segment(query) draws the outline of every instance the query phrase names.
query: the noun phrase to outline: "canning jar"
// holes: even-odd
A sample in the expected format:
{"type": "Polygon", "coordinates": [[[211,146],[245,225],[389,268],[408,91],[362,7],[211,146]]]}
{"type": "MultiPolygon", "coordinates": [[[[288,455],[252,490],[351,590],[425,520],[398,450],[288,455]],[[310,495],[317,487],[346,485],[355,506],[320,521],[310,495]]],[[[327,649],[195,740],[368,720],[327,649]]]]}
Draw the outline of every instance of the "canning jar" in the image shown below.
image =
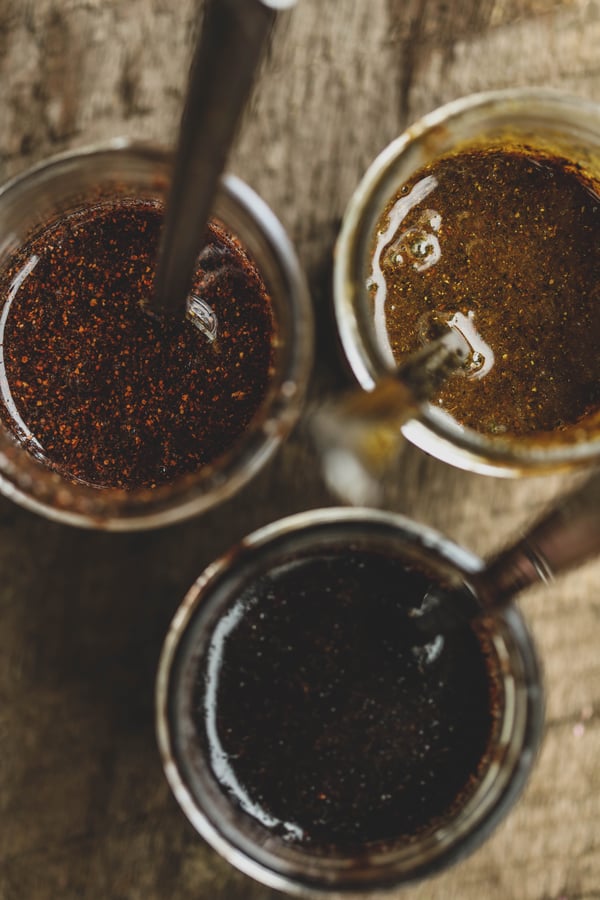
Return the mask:
{"type": "MultiPolygon", "coordinates": [[[[400,196],[422,171],[434,173],[441,160],[470,150],[516,148],[532,156],[531,169],[538,179],[553,175],[545,160],[555,158],[573,178],[581,179],[580,189],[589,207],[585,229],[599,213],[595,201],[600,173],[600,108],[590,101],[543,89],[516,88],[463,97],[424,116],[381,152],[366,172],[348,204],[335,251],[334,294],[337,325],[345,356],[358,383],[367,391],[399,362],[386,336],[386,315],[398,316],[397,333],[417,327],[406,315],[403,327],[401,301],[393,299],[393,314],[384,307],[379,296],[383,275],[372,261],[385,240],[396,255],[398,285],[407,266],[420,274],[424,316],[430,314],[432,275],[441,267],[456,232],[469,222],[469,231],[460,250],[462,274],[471,277],[496,266],[497,293],[507,305],[490,334],[481,334],[488,352],[503,329],[525,337],[523,350],[514,339],[515,352],[496,354],[495,367],[499,377],[523,371],[527,377],[507,377],[504,392],[498,387],[499,418],[512,393],[527,392],[520,409],[537,407],[542,392],[555,385],[573,391],[572,383],[584,363],[592,373],[583,375],[585,392],[592,397],[597,378],[592,367],[598,355],[590,349],[600,333],[595,277],[576,291],[573,304],[564,293],[580,274],[563,261],[560,279],[535,258],[529,259],[522,243],[539,225],[533,214],[547,217],[539,244],[545,241],[544,260],[560,260],[565,250],[555,243],[569,204],[561,210],[535,210],[536,197],[523,185],[511,185],[508,193],[492,197],[489,211],[502,209],[496,240],[505,243],[501,264],[478,234],[475,207],[491,188],[483,166],[463,181],[470,193],[453,219],[443,223],[435,202],[445,189],[442,183],[432,191],[432,176],[423,177],[410,196],[400,196]],[[521,286],[532,270],[545,295],[543,303],[521,286]],[[397,197],[395,215],[400,223],[393,236],[391,217],[386,230],[380,223],[397,197]],[[570,355],[563,354],[560,329],[569,327],[570,355]],[[535,354],[542,338],[548,354],[540,365],[535,354]],[[587,303],[585,320],[577,321],[578,305],[587,303]],[[507,237],[508,216],[513,216],[514,230],[507,237]],[[410,225],[408,211],[420,220],[410,225]],[[546,321],[544,303],[552,314],[546,321]],[[524,358],[531,348],[531,360],[524,358]]],[[[580,424],[573,409],[574,427],[546,426],[543,434],[509,433],[511,428],[490,420],[489,428],[482,428],[475,404],[468,427],[432,401],[401,428],[406,438],[432,456],[464,469],[485,474],[516,476],[588,465],[600,459],[600,410],[596,409],[580,424]]],[[[458,262],[453,272],[444,274],[446,296],[454,303],[463,322],[474,313],[458,309],[470,301],[458,262]]],[[[577,253],[577,235],[569,233],[570,249],[577,253]]],[[[515,414],[512,425],[522,426],[524,415],[515,414]]],[[[468,338],[469,322],[462,331],[468,338]]],[[[459,164],[469,167],[466,156],[459,164]]]]}
{"type": "MultiPolygon", "coordinates": [[[[228,175],[222,179],[215,202],[214,219],[242,246],[263,279],[270,300],[273,322],[273,360],[264,398],[241,436],[216,459],[166,483],[128,489],[122,486],[96,487],[43,460],[31,440],[18,440],[12,428],[0,423],[0,489],[8,497],[51,518],[81,526],[118,530],[156,527],[199,513],[234,493],[258,471],[289,433],[301,410],[312,357],[312,312],[305,279],[291,243],[274,214],[253,190],[236,177],[228,175]]],[[[164,149],[116,140],[106,144],[66,153],[44,162],[12,180],[0,190],[0,265],[5,267],[29,238],[58,223],[69,222],[96,204],[141,201],[164,203],[168,192],[172,158],[164,149]]],[[[3,335],[10,320],[13,289],[5,292],[1,308],[3,335]]],[[[14,405],[2,357],[2,394],[4,405],[14,405]]],[[[132,404],[145,403],[144,397],[132,397],[132,404]]],[[[116,347],[107,345],[103,352],[109,355],[116,347]]],[[[30,276],[32,265],[18,277],[30,276]]]]}
{"type": "Polygon", "coordinates": [[[157,735],[165,774],[178,803],[199,834],[232,864],[270,887],[306,897],[363,896],[426,877],[459,860],[479,846],[514,805],[531,771],[542,730],[543,702],[540,673],[532,640],[517,608],[511,605],[475,626],[489,676],[466,675],[461,691],[438,697],[464,662],[466,653],[442,635],[403,648],[403,626],[395,618],[408,585],[470,586],[483,565],[482,560],[438,534],[398,514],[366,509],[329,508],[302,513],[261,528],[210,566],[198,578],[175,615],[163,648],[157,679],[157,735]],[[425,815],[422,811],[447,788],[445,766],[454,741],[458,761],[476,752],[474,772],[449,808],[425,815]],[[485,750],[474,751],[476,729],[454,720],[454,711],[475,708],[475,695],[488,676],[493,689],[482,702],[495,708],[485,750]],[[418,826],[404,823],[401,836],[384,822],[404,821],[403,805],[414,801],[418,826]],[[429,786],[415,801],[416,780],[413,763],[429,786]],[[354,811],[340,819],[343,793],[354,811]]]}

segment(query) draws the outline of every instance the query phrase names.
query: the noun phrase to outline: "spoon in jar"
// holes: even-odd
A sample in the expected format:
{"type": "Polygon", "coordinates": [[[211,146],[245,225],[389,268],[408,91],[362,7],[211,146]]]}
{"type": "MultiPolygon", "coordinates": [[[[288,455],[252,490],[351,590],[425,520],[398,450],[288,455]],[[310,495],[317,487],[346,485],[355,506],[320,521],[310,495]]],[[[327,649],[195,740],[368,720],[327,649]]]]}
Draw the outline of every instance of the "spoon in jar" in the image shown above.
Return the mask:
{"type": "Polygon", "coordinates": [[[420,417],[424,404],[434,396],[451,375],[466,371],[473,356],[473,347],[461,331],[447,322],[436,321],[435,334],[422,348],[406,357],[396,370],[382,377],[371,391],[353,390],[339,398],[323,402],[308,416],[307,426],[320,459],[323,476],[329,488],[346,501],[358,505],[376,505],[382,498],[382,476],[396,455],[401,438],[401,426],[408,420],[420,417]]]}
{"type": "Polygon", "coordinates": [[[453,590],[434,588],[425,595],[421,607],[413,611],[413,620],[422,643],[430,640],[438,634],[463,626],[479,616],[492,614],[500,610],[524,589],[539,582],[548,583],[557,575],[581,564],[600,553],[600,471],[589,477],[577,488],[557,501],[519,540],[493,557],[481,571],[471,576],[469,585],[453,590]]]}
{"type": "Polygon", "coordinates": [[[156,273],[154,295],[149,301],[150,309],[160,315],[184,316],[199,253],[205,240],[205,230],[228,154],[249,95],[258,64],[278,10],[292,7],[296,0],[206,0],[202,27],[194,52],[180,127],[170,190],[167,202],[156,273]]]}

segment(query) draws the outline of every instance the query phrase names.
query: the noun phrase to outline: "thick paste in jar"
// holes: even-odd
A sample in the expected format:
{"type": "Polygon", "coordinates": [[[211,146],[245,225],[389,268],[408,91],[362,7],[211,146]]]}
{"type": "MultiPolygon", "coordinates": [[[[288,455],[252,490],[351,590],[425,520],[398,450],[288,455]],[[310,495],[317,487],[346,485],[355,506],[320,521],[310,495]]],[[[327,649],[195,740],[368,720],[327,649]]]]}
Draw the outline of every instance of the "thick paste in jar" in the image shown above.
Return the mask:
{"type": "Polygon", "coordinates": [[[237,240],[216,223],[210,223],[199,261],[187,317],[161,321],[144,310],[152,289],[163,211],[156,201],[122,199],[89,205],[38,230],[10,259],[0,274],[2,309],[0,321],[0,416],[32,454],[70,479],[98,487],[151,488],[193,472],[219,458],[240,438],[265,398],[272,372],[274,327],[270,298],[255,266],[237,240]]]}
{"type": "Polygon", "coordinates": [[[535,439],[561,434],[566,440],[600,429],[600,186],[575,164],[552,154],[525,147],[471,147],[443,157],[419,170],[391,201],[378,223],[369,281],[377,334],[385,356],[392,363],[418,348],[429,335],[430,322],[437,318],[455,324],[473,342],[476,363],[469,375],[453,375],[435,401],[460,423],[488,435],[518,436],[535,439]]]}
{"type": "Polygon", "coordinates": [[[198,672],[194,706],[199,738],[222,790],[241,811],[277,835],[319,851],[352,852],[367,844],[403,841],[441,825],[468,800],[487,768],[502,711],[502,683],[491,639],[468,628],[414,646],[414,629],[408,610],[420,606],[432,580],[385,551],[343,545],[282,562],[248,586],[221,616],[198,672]]]}

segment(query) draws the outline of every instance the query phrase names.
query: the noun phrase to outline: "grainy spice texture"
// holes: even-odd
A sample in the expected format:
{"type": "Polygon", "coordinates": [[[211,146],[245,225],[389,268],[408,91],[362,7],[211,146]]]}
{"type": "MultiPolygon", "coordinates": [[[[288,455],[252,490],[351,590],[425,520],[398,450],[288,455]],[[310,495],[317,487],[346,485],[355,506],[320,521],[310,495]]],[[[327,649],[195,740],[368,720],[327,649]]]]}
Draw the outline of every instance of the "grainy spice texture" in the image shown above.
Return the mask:
{"type": "Polygon", "coordinates": [[[8,310],[2,334],[4,393],[0,416],[31,453],[68,478],[98,487],[152,488],[196,471],[218,459],[239,440],[264,400],[272,370],[274,329],[269,298],[260,274],[236,240],[215,223],[210,225],[195,274],[186,316],[161,318],[149,313],[163,212],[157,203],[130,199],[90,204],[41,228],[9,259],[0,273],[0,292],[8,310]]]}
{"type": "MultiPolygon", "coordinates": [[[[315,460],[298,432],[263,474],[233,500],[193,522],[148,534],[116,535],[80,532],[44,520],[0,500],[0,900],[273,900],[278,895],[238,874],[199,840],[168,792],[155,748],[152,685],[163,634],[182,596],[204,565],[247,531],[285,513],[331,502],[320,484],[315,460]]],[[[440,103],[476,90],[522,84],[562,87],[583,96],[599,98],[600,0],[368,0],[302,1],[280,25],[237,142],[230,166],[264,196],[287,226],[309,275],[319,324],[319,359],[313,391],[347,382],[336,353],[330,314],[330,273],[333,242],[345,204],[368,162],[407,123],[440,103]]],[[[170,143],[173,138],[197,14],[192,0],[0,0],[0,177],[4,179],[54,152],[122,134],[170,143]]],[[[457,868],[399,895],[419,900],[592,900],[600,899],[600,602],[600,563],[594,562],[545,590],[533,590],[523,601],[545,665],[548,731],[534,775],[522,801],[485,846],[457,868]]],[[[406,446],[388,505],[444,531],[483,555],[498,548],[575,479],[567,474],[510,483],[455,471],[406,446]]]]}
{"type": "Polygon", "coordinates": [[[598,284],[600,280],[600,185],[568,161],[531,147],[494,146],[465,149],[419,169],[392,199],[377,225],[377,241],[373,265],[381,266],[385,282],[385,328],[396,359],[420,347],[436,317],[449,322],[457,315],[468,319],[486,344],[472,373],[452,377],[434,399],[459,422],[485,434],[555,441],[568,437],[573,425],[586,437],[597,432],[600,415],[600,325],[598,284]],[[389,235],[391,210],[410,202],[412,207],[389,235]],[[419,186],[427,185],[427,196],[419,202],[410,199],[419,186]],[[383,247],[379,236],[388,232],[388,241],[383,247]]]}

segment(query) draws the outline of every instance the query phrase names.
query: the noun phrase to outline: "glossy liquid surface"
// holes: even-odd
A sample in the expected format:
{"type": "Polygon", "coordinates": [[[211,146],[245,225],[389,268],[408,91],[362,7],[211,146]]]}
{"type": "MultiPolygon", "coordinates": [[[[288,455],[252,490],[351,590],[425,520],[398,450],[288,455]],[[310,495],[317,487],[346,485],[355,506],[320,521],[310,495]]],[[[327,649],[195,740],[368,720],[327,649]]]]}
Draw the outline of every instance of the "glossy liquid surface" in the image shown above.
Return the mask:
{"type": "Polygon", "coordinates": [[[418,171],[388,206],[378,225],[369,281],[378,340],[389,363],[397,361],[427,340],[432,320],[439,317],[461,330],[473,346],[476,364],[467,375],[453,376],[437,399],[440,406],[462,424],[488,435],[542,437],[560,432],[569,440],[600,430],[600,186],[572,163],[529,148],[470,148],[442,158],[418,171]]]}
{"type": "Polygon", "coordinates": [[[414,628],[407,611],[420,605],[431,582],[420,571],[408,570],[403,562],[381,552],[344,547],[283,564],[250,586],[219,620],[198,678],[194,705],[198,732],[218,783],[234,804],[266,828],[288,840],[317,849],[353,852],[366,843],[403,840],[443,823],[470,796],[485,770],[501,707],[501,688],[495,654],[486,640],[469,629],[435,639],[424,646],[414,645],[414,628]]]}
{"type": "Polygon", "coordinates": [[[1,271],[0,412],[7,425],[30,452],[71,479],[100,487],[155,487],[212,462],[231,447],[247,427],[265,397],[272,368],[274,330],[269,298],[258,272],[237,241],[216,224],[210,225],[185,320],[160,321],[143,310],[151,294],[163,209],[151,201],[124,200],[87,207],[46,227],[26,243],[1,271]]]}

